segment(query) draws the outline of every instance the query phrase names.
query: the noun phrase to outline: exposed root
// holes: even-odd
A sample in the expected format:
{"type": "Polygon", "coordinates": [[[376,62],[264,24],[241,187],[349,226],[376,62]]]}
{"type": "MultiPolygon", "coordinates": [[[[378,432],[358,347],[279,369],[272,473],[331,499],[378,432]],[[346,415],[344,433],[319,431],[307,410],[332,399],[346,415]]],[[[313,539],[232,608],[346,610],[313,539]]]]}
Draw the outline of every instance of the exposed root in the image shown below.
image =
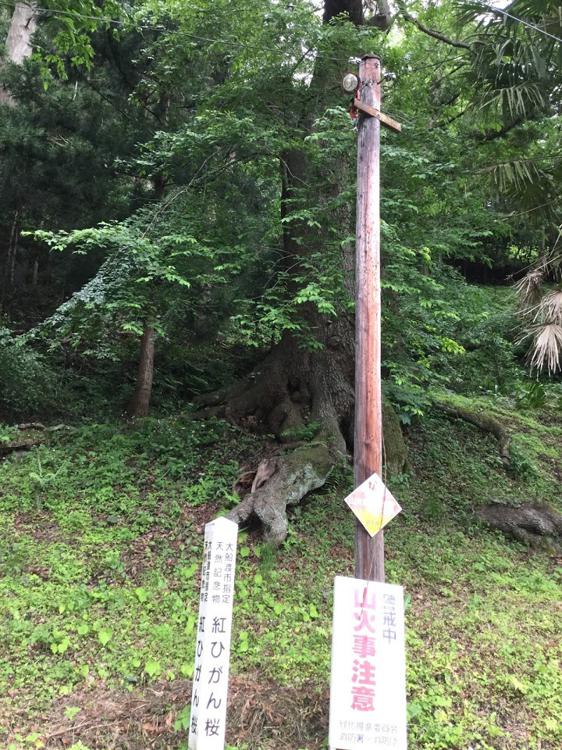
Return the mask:
{"type": "MultiPolygon", "coordinates": [[[[346,337],[344,343],[338,339],[336,348],[310,353],[297,348],[293,342],[283,342],[245,379],[228,388],[202,397],[198,403],[205,407],[199,416],[213,415],[225,418],[244,429],[275,436],[280,451],[260,463],[254,475],[245,470],[235,485],[235,490],[244,497],[228,516],[240,525],[253,517],[262,523],[266,540],[278,546],[285,540],[288,530],[287,507],[298,503],[309,493],[324,485],[334,466],[347,459],[348,449],[352,444],[353,406],[353,352],[345,349],[345,341],[352,340],[346,337]]],[[[386,404],[385,413],[385,463],[390,471],[399,472],[403,470],[407,454],[397,414],[386,404]]]]}
{"type": "Polygon", "coordinates": [[[347,445],[343,430],[352,423],[353,398],[352,377],[352,355],[330,351],[310,352],[299,348],[297,341],[287,338],[274,348],[262,363],[244,379],[227,388],[201,397],[198,402],[203,408],[197,416],[217,416],[227,419],[242,428],[260,434],[273,435],[279,448],[276,454],[261,462],[254,476],[245,471],[234,487],[241,494],[248,492],[228,516],[241,525],[254,516],[263,524],[265,539],[278,546],[285,540],[288,530],[287,507],[298,503],[310,492],[321,487],[326,481],[335,464],[347,456],[347,445]]]}
{"type": "Polygon", "coordinates": [[[28,437],[19,437],[0,444],[0,458],[13,454],[19,455],[33,448],[46,442],[49,434],[63,430],[72,430],[73,428],[63,424],[48,427],[38,422],[16,424],[12,429],[28,433],[28,437]]]}
{"type": "Polygon", "coordinates": [[[286,446],[273,456],[262,460],[254,474],[245,471],[234,487],[240,494],[249,491],[239,504],[230,512],[229,517],[240,525],[256,517],[263,526],[265,540],[277,546],[285,540],[288,530],[287,507],[299,503],[306,495],[324,484],[336,462],[346,455],[346,446],[333,405],[319,398],[312,401],[303,399],[301,390],[291,392],[287,377],[281,377],[278,370],[256,383],[252,378],[245,385],[237,384],[229,391],[220,393],[220,397],[229,399],[224,404],[217,403],[217,396],[207,400],[215,403],[202,413],[226,418],[244,428],[275,435],[278,443],[286,446]],[[299,436],[299,431],[308,430],[311,423],[319,425],[313,442],[303,442],[304,435],[299,436]]]}
{"type": "Polygon", "coordinates": [[[19,438],[4,443],[0,443],[0,458],[13,454],[20,455],[25,452],[30,450],[33,448],[46,442],[46,437],[42,435],[35,435],[24,438],[19,438]]]}
{"type": "Polygon", "coordinates": [[[521,542],[533,546],[538,546],[545,541],[557,544],[562,536],[562,514],[546,504],[529,504],[516,507],[498,503],[491,503],[479,509],[478,514],[486,523],[521,542]]]}
{"type": "Polygon", "coordinates": [[[506,428],[494,417],[488,414],[469,409],[461,406],[454,406],[448,403],[441,401],[433,401],[434,405],[443,412],[448,415],[468,422],[474,425],[483,431],[492,434],[497,440],[500,458],[505,468],[511,468],[511,455],[510,451],[511,437],[506,428]]]}
{"type": "Polygon", "coordinates": [[[258,370],[254,371],[245,379],[234,384],[231,387],[201,396],[196,402],[201,408],[195,416],[202,417],[214,416],[224,418],[241,427],[256,432],[272,434],[281,439],[284,432],[301,425],[306,421],[308,404],[300,399],[300,393],[290,393],[287,375],[283,373],[283,367],[272,364],[258,370]]]}
{"type": "Polygon", "coordinates": [[[28,423],[23,423],[15,425],[14,428],[20,431],[33,430],[38,430],[48,432],[57,432],[63,430],[72,430],[76,428],[63,424],[59,424],[52,426],[48,427],[43,424],[44,423],[34,422],[28,423]]]}
{"type": "Polygon", "coordinates": [[[300,446],[293,450],[262,461],[259,466],[254,479],[251,492],[229,513],[229,518],[239,524],[246,522],[252,517],[257,517],[262,524],[266,541],[278,546],[285,540],[288,530],[287,507],[298,504],[308,493],[323,486],[336,463],[337,457],[327,444],[319,442],[300,446]]]}

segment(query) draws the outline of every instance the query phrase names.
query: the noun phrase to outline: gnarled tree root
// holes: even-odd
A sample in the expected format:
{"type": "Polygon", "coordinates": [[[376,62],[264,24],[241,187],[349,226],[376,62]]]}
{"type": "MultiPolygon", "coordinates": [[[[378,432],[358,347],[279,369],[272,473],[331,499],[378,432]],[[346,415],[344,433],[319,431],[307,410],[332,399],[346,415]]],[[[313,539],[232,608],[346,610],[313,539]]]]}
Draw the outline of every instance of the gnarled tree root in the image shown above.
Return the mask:
{"type": "MultiPolygon", "coordinates": [[[[197,416],[215,416],[225,418],[242,428],[275,437],[279,452],[273,457],[262,461],[254,477],[251,490],[231,512],[228,517],[241,524],[254,517],[262,523],[265,539],[276,545],[283,543],[288,531],[287,508],[298,503],[309,493],[323,486],[335,465],[347,459],[352,440],[354,396],[353,391],[353,347],[346,348],[353,339],[345,326],[341,338],[336,340],[336,331],[330,330],[325,351],[309,352],[301,349],[295,341],[285,339],[244,379],[226,388],[198,399],[201,410],[197,416]],[[304,442],[303,434],[307,434],[309,442],[304,442]]],[[[406,460],[407,452],[397,416],[388,404],[385,410],[385,423],[388,429],[385,445],[385,461],[388,469],[402,472],[406,460]]],[[[247,489],[251,475],[246,471],[237,484],[237,489],[247,489]]]]}
{"type": "Polygon", "coordinates": [[[505,427],[494,417],[489,414],[469,409],[465,407],[450,404],[446,402],[434,400],[433,405],[441,411],[449,416],[467,421],[480,429],[493,435],[497,439],[499,455],[503,465],[508,470],[511,466],[511,456],[510,452],[511,436],[505,427]]]}
{"type": "MultiPolygon", "coordinates": [[[[225,418],[243,429],[275,437],[278,447],[276,455],[263,461],[258,468],[250,492],[230,514],[232,520],[242,524],[254,516],[262,523],[265,539],[278,546],[285,540],[288,530],[287,507],[298,504],[307,494],[323,485],[335,464],[347,457],[346,437],[353,414],[352,357],[328,349],[317,352],[309,352],[300,348],[296,341],[286,337],[246,378],[222,390],[200,397],[197,402],[202,409],[197,416],[216,416],[225,418]]],[[[240,485],[247,485],[249,478],[246,474],[240,485]]]]}
{"type": "Polygon", "coordinates": [[[511,506],[496,502],[485,505],[478,510],[478,516],[489,525],[525,544],[536,547],[549,540],[551,544],[558,545],[562,536],[562,514],[546,504],[526,504],[518,506],[511,506]]]}
{"type": "Polygon", "coordinates": [[[48,427],[38,422],[24,423],[14,425],[13,429],[20,431],[31,431],[44,433],[39,435],[36,434],[27,438],[19,438],[4,443],[0,443],[0,459],[12,453],[20,454],[46,442],[47,438],[46,433],[51,433],[63,430],[71,430],[72,428],[63,424],[48,427]]]}
{"type": "Polygon", "coordinates": [[[31,438],[26,440],[15,440],[4,443],[0,443],[0,459],[13,453],[19,454],[30,450],[35,447],[44,443],[46,438],[31,438]]]}
{"type": "Polygon", "coordinates": [[[228,514],[229,518],[239,524],[244,523],[253,516],[257,517],[263,526],[265,540],[278,547],[285,539],[288,531],[287,506],[298,504],[308,493],[323,486],[335,465],[336,457],[327,444],[318,442],[299,446],[293,450],[262,461],[257,470],[251,492],[228,514]]]}

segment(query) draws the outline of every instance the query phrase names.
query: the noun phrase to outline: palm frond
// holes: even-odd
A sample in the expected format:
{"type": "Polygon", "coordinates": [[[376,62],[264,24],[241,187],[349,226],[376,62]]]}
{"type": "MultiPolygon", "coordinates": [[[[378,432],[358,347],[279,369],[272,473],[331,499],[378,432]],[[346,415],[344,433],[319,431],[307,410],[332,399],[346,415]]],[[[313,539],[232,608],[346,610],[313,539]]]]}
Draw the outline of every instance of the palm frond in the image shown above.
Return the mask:
{"type": "Polygon", "coordinates": [[[562,61],[561,46],[539,32],[541,28],[556,36],[562,32],[562,17],[558,0],[515,0],[502,9],[484,8],[479,0],[454,0],[457,7],[459,19],[476,24],[475,38],[471,44],[473,72],[479,95],[481,109],[496,113],[506,120],[525,119],[556,113],[559,105],[560,69],[562,61]],[[536,26],[538,30],[529,29],[514,18],[501,14],[503,10],[516,17],[522,17],[536,26]]]}
{"type": "Polygon", "coordinates": [[[557,289],[546,294],[540,302],[536,316],[536,320],[548,321],[549,323],[553,323],[559,326],[562,326],[562,289],[557,289]]]}
{"type": "Polygon", "coordinates": [[[520,307],[526,309],[530,307],[535,307],[541,301],[542,295],[542,285],[544,281],[544,275],[541,269],[533,269],[523,276],[514,286],[519,302],[520,307]]]}
{"type": "Polygon", "coordinates": [[[525,338],[532,334],[533,339],[529,355],[530,367],[540,372],[546,369],[548,373],[552,375],[561,369],[562,353],[562,326],[555,323],[547,323],[536,327],[526,334],[525,338]]]}
{"type": "MultiPolygon", "coordinates": [[[[496,88],[489,86],[489,91],[484,90],[484,100],[481,108],[497,107],[498,111],[509,113],[509,117],[529,117],[534,111],[544,109],[547,104],[547,100],[537,81],[527,80],[512,83],[496,88]]],[[[493,83],[500,83],[498,80],[493,83]]]]}
{"type": "Polygon", "coordinates": [[[540,186],[542,179],[548,179],[541,171],[537,165],[533,160],[525,158],[519,158],[493,165],[486,170],[492,172],[494,182],[501,193],[507,193],[512,191],[523,192],[535,186],[540,186]]]}

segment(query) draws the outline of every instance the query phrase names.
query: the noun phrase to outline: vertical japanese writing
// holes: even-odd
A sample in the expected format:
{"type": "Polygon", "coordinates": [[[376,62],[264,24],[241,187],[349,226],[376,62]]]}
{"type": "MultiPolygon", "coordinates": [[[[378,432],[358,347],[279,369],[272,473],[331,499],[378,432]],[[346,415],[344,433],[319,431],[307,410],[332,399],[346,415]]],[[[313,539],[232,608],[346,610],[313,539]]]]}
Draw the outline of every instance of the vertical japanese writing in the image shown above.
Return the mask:
{"type": "Polygon", "coordinates": [[[375,619],[376,599],[375,592],[369,589],[367,584],[354,592],[354,607],[352,612],[353,624],[353,655],[352,669],[351,708],[355,711],[373,711],[375,707],[375,663],[376,647],[375,642],[376,624],[375,619]]]}
{"type": "Polygon", "coordinates": [[[405,675],[403,590],[400,586],[376,582],[339,577],[335,579],[329,747],[341,750],[358,750],[383,746],[393,750],[407,750],[405,675]]]}
{"type": "Polygon", "coordinates": [[[397,637],[396,630],[397,625],[396,618],[396,597],[392,594],[384,594],[383,598],[384,602],[383,617],[383,637],[388,644],[395,642],[397,637]]]}
{"type": "Polygon", "coordinates": [[[237,533],[237,525],[222,517],[207,525],[205,531],[204,554],[201,581],[200,605],[198,622],[191,710],[191,721],[188,746],[190,750],[222,750],[224,743],[230,648],[230,642],[237,533]]]}
{"type": "Polygon", "coordinates": [[[196,739],[199,728],[199,713],[201,689],[202,661],[203,654],[206,613],[208,601],[210,564],[213,544],[213,525],[207,525],[205,529],[203,561],[201,575],[200,598],[198,621],[196,636],[195,659],[192,693],[190,728],[189,732],[190,740],[190,748],[192,745],[192,737],[196,739]]]}

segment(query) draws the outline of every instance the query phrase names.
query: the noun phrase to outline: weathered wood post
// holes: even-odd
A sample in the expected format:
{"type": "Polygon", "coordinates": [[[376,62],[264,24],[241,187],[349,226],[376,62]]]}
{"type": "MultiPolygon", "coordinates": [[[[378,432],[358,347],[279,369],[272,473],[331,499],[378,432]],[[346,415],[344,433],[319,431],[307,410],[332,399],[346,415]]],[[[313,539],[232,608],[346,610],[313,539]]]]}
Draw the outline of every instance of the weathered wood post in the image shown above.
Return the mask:
{"type": "MultiPolygon", "coordinates": [[[[380,271],[380,119],[361,113],[359,123],[357,161],[356,254],[355,286],[356,310],[354,468],[355,487],[359,486],[374,473],[382,477],[382,405],[381,382],[381,304],[380,271]]],[[[360,579],[384,581],[384,539],[382,530],[372,538],[361,523],[357,520],[355,536],[355,576],[360,579]]],[[[362,57],[359,68],[359,82],[356,101],[380,111],[381,95],[381,60],[373,54],[362,57]]]]}
{"type": "MultiPolygon", "coordinates": [[[[357,165],[356,272],[355,438],[354,451],[355,489],[345,500],[357,517],[355,555],[355,578],[335,578],[329,744],[332,750],[356,750],[386,745],[401,750],[407,750],[403,587],[384,583],[384,545],[382,527],[402,510],[382,481],[381,307],[380,263],[380,183],[379,160],[381,123],[393,130],[400,131],[401,125],[380,111],[381,63],[376,55],[365,55],[361,61],[353,105],[360,118],[359,125],[357,165]]],[[[347,91],[354,89],[354,76],[347,76],[343,86],[347,91]]]]}

